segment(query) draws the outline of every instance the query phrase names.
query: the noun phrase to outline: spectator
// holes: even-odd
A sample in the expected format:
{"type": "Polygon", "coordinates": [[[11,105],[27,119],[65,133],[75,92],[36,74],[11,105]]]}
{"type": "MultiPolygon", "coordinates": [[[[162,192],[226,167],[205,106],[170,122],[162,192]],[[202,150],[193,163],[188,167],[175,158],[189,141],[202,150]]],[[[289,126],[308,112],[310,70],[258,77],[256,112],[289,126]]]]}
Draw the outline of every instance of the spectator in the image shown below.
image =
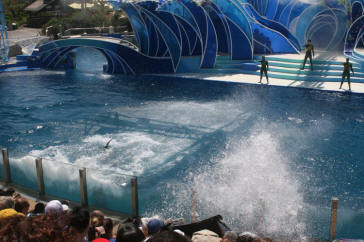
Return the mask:
{"type": "Polygon", "coordinates": [[[112,229],[113,231],[113,221],[109,218],[105,219],[104,218],[104,222],[103,226],[105,230],[105,235],[104,239],[105,238],[112,242],[115,242],[115,238],[113,238],[112,229]]]}
{"type": "Polygon", "coordinates": [[[260,242],[260,241],[259,237],[255,234],[248,232],[244,232],[240,234],[237,241],[240,242],[260,242]]]}
{"type": "Polygon", "coordinates": [[[6,209],[9,208],[14,208],[14,201],[11,197],[5,196],[0,196],[0,210],[6,209]]]}
{"type": "Polygon", "coordinates": [[[86,235],[88,231],[90,220],[90,216],[89,212],[85,209],[81,207],[75,207],[69,214],[69,225],[66,230],[67,234],[66,241],[75,241],[79,242],[80,241],[84,241],[86,235]]]}
{"type": "Polygon", "coordinates": [[[38,216],[44,214],[45,208],[45,204],[41,202],[38,202],[35,206],[34,210],[33,210],[28,213],[28,217],[31,216],[38,216]]]}
{"type": "Polygon", "coordinates": [[[139,230],[137,226],[136,226],[132,223],[126,223],[124,224],[120,224],[120,226],[119,226],[116,238],[116,242],[142,242],[145,238],[145,237],[142,232],[142,231],[139,230]]]}
{"type": "Polygon", "coordinates": [[[104,215],[105,214],[101,211],[99,210],[95,210],[91,213],[90,218],[91,216],[91,225],[96,227],[101,226],[103,225],[104,215]]]}
{"type": "Polygon", "coordinates": [[[198,231],[194,233],[193,234],[192,238],[192,242],[220,242],[221,240],[217,234],[209,230],[205,230],[207,229],[199,231],[198,231]]]}
{"type": "Polygon", "coordinates": [[[70,202],[67,200],[62,200],[61,202],[64,213],[65,212],[69,210],[70,202]]]}
{"type": "Polygon", "coordinates": [[[19,198],[15,200],[15,203],[14,208],[17,212],[22,213],[25,215],[29,214],[28,213],[30,204],[29,203],[27,199],[25,198],[19,198]]]}
{"type": "Polygon", "coordinates": [[[57,200],[53,200],[49,202],[48,202],[45,207],[45,214],[59,215],[63,213],[63,208],[61,203],[59,203],[61,202],[57,200]]]}
{"type": "Polygon", "coordinates": [[[165,231],[154,235],[148,239],[148,242],[191,242],[191,240],[185,236],[173,231],[165,231]]]}
{"type": "Polygon", "coordinates": [[[96,226],[90,226],[88,232],[88,237],[89,241],[93,241],[98,238],[105,238],[106,234],[104,227],[102,226],[94,227],[96,226]]]}
{"type": "Polygon", "coordinates": [[[15,192],[16,191],[12,188],[10,187],[5,190],[6,189],[0,189],[0,196],[9,196],[11,197],[15,192]]]}
{"type": "MultiPolygon", "coordinates": [[[[25,229],[20,229],[19,226],[25,222],[26,222],[25,217],[22,215],[13,214],[12,216],[5,217],[3,216],[4,211],[9,209],[5,209],[5,210],[0,211],[0,235],[1,241],[28,241],[26,240],[27,232],[23,230],[25,229]],[[7,219],[2,219],[2,218],[6,218],[7,219]]],[[[10,209],[16,213],[17,213],[14,209],[10,209]]]]}
{"type": "Polygon", "coordinates": [[[153,219],[149,221],[147,225],[148,231],[148,235],[150,236],[154,234],[159,233],[164,225],[163,221],[162,221],[158,219],[153,219]]]}
{"type": "Polygon", "coordinates": [[[91,214],[90,225],[88,232],[88,238],[91,242],[92,241],[98,238],[102,238],[104,237],[101,237],[105,235],[105,231],[103,226],[104,214],[102,211],[98,210],[94,210],[91,214]]]}
{"type": "Polygon", "coordinates": [[[0,220],[7,219],[10,217],[15,216],[23,216],[24,218],[24,214],[22,213],[18,213],[15,209],[11,208],[7,208],[7,209],[0,210],[0,220]]]}
{"type": "Polygon", "coordinates": [[[238,238],[238,236],[236,232],[232,231],[229,231],[225,232],[225,233],[223,237],[222,242],[236,242],[238,238]]]}

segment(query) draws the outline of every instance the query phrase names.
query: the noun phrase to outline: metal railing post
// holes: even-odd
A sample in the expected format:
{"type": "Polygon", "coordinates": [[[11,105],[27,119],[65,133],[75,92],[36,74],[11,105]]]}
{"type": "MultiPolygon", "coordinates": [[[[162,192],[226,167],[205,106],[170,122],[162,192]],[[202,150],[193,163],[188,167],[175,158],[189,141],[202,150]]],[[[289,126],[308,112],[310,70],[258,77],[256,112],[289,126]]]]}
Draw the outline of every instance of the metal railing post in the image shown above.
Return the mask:
{"type": "Polygon", "coordinates": [[[42,159],[43,158],[38,158],[35,160],[36,166],[37,179],[38,191],[38,195],[40,196],[44,196],[45,194],[44,180],[43,176],[42,159]]]}
{"type": "Polygon", "coordinates": [[[338,200],[339,199],[335,197],[333,198],[332,198],[331,215],[330,232],[330,242],[334,240],[336,236],[336,232],[337,218],[338,200]]]}
{"type": "Polygon", "coordinates": [[[8,150],[5,148],[3,148],[2,151],[3,161],[3,165],[4,173],[5,183],[7,184],[11,183],[11,177],[10,168],[9,159],[8,150]]]}
{"type": "Polygon", "coordinates": [[[132,215],[135,216],[139,216],[139,206],[138,201],[139,203],[138,196],[138,190],[137,177],[133,177],[135,178],[131,178],[130,183],[131,181],[131,190],[132,208],[132,215]]]}
{"type": "Polygon", "coordinates": [[[80,182],[80,186],[81,202],[82,206],[83,206],[87,207],[88,205],[87,187],[86,170],[84,167],[83,169],[79,169],[80,182]]]}
{"type": "Polygon", "coordinates": [[[197,222],[197,206],[196,191],[193,187],[191,190],[191,215],[190,213],[191,219],[191,223],[197,222]]]}
{"type": "Polygon", "coordinates": [[[259,203],[258,220],[258,229],[259,235],[264,236],[265,232],[265,204],[263,199],[259,199],[259,203]]]}

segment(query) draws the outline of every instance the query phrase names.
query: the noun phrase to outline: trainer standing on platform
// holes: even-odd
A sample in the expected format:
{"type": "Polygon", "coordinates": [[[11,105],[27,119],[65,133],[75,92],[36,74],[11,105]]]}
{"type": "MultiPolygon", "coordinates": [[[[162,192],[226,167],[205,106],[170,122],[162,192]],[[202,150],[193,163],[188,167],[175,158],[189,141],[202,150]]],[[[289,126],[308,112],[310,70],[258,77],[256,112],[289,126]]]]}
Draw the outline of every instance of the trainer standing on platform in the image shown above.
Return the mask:
{"type": "Polygon", "coordinates": [[[314,47],[311,43],[311,40],[307,40],[307,44],[305,45],[304,45],[306,52],[304,60],[303,67],[302,66],[301,70],[304,70],[307,59],[308,58],[310,59],[311,69],[312,71],[313,69],[312,57],[314,56],[314,47]]]}
{"type": "Polygon", "coordinates": [[[352,72],[354,76],[354,72],[352,66],[353,65],[349,62],[349,58],[346,58],[346,62],[344,64],[343,62],[344,68],[344,70],[342,76],[342,80],[340,86],[339,90],[340,88],[341,90],[344,81],[345,79],[346,76],[348,80],[349,89],[351,92],[350,77],[350,69],[352,72]]]}
{"type": "Polygon", "coordinates": [[[263,73],[264,72],[267,82],[268,85],[269,83],[267,72],[269,69],[268,61],[266,61],[265,56],[262,56],[262,60],[259,62],[261,62],[260,75],[260,81],[257,83],[261,83],[262,79],[263,73]]]}

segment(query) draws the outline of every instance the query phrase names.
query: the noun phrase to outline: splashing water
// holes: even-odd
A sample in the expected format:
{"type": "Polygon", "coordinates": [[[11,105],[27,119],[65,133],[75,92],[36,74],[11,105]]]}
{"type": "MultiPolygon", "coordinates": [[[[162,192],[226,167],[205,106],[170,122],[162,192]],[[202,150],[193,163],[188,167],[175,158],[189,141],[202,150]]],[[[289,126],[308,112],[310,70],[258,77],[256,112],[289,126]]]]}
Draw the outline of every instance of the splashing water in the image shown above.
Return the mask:
{"type": "Polygon", "coordinates": [[[280,150],[278,141],[267,131],[262,131],[251,135],[249,138],[241,140],[237,142],[232,141],[222,160],[218,161],[216,165],[203,170],[200,174],[195,177],[193,182],[194,186],[198,192],[198,196],[202,213],[223,211],[230,223],[239,226],[238,229],[259,232],[263,234],[276,234],[284,232],[290,235],[302,232],[305,226],[298,221],[298,215],[303,203],[302,195],[298,193],[299,185],[292,175],[287,164],[288,162],[280,150]],[[264,221],[262,231],[259,231],[259,218],[264,221]]]}

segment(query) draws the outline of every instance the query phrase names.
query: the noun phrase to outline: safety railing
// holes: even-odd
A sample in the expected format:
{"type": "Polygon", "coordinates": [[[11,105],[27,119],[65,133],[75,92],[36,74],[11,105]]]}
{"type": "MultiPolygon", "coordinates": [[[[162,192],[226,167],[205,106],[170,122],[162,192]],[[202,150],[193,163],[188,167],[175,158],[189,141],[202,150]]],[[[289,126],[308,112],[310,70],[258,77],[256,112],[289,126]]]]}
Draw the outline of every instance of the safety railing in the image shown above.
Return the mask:
{"type": "Polygon", "coordinates": [[[91,35],[108,34],[123,33],[127,30],[127,26],[111,26],[107,27],[103,27],[83,28],[71,28],[64,31],[63,36],[82,35],[91,35]]]}
{"type": "Polygon", "coordinates": [[[80,167],[72,164],[56,162],[53,160],[39,158],[25,159],[15,162],[11,162],[7,148],[2,148],[2,166],[0,166],[0,178],[7,184],[22,187],[37,193],[39,198],[43,198],[46,196],[67,200],[87,206],[135,216],[139,216],[138,207],[138,189],[137,191],[138,182],[137,177],[104,170],[86,168],[80,167]]]}
{"type": "MultiPolygon", "coordinates": [[[[48,196],[64,199],[79,203],[85,206],[119,212],[135,216],[139,215],[138,182],[137,177],[104,170],[88,168],[83,168],[72,164],[55,162],[56,161],[43,158],[35,158],[10,161],[7,149],[2,148],[2,164],[0,164],[0,177],[5,183],[27,188],[37,193],[39,197],[48,196]]],[[[364,198],[347,196],[338,198],[336,197],[314,196],[309,198],[314,203],[306,203],[310,208],[302,208],[304,214],[298,215],[305,217],[309,220],[307,226],[310,227],[320,228],[319,231],[312,232],[316,229],[311,228],[307,228],[309,238],[324,238],[333,241],[337,236],[342,237],[358,237],[362,235],[357,234],[360,229],[350,228],[348,224],[353,225],[355,221],[364,219],[364,211],[363,206],[364,198]]],[[[263,235],[269,235],[265,228],[265,216],[270,213],[267,204],[262,200],[257,205],[257,231],[253,231],[263,235]]],[[[198,191],[192,188],[191,198],[185,198],[191,201],[190,214],[192,222],[196,221],[199,213],[198,191]]],[[[151,184],[141,180],[143,186],[141,188],[141,200],[151,200],[145,196],[151,184]]],[[[155,195],[155,190],[151,196],[155,195]]]]}

